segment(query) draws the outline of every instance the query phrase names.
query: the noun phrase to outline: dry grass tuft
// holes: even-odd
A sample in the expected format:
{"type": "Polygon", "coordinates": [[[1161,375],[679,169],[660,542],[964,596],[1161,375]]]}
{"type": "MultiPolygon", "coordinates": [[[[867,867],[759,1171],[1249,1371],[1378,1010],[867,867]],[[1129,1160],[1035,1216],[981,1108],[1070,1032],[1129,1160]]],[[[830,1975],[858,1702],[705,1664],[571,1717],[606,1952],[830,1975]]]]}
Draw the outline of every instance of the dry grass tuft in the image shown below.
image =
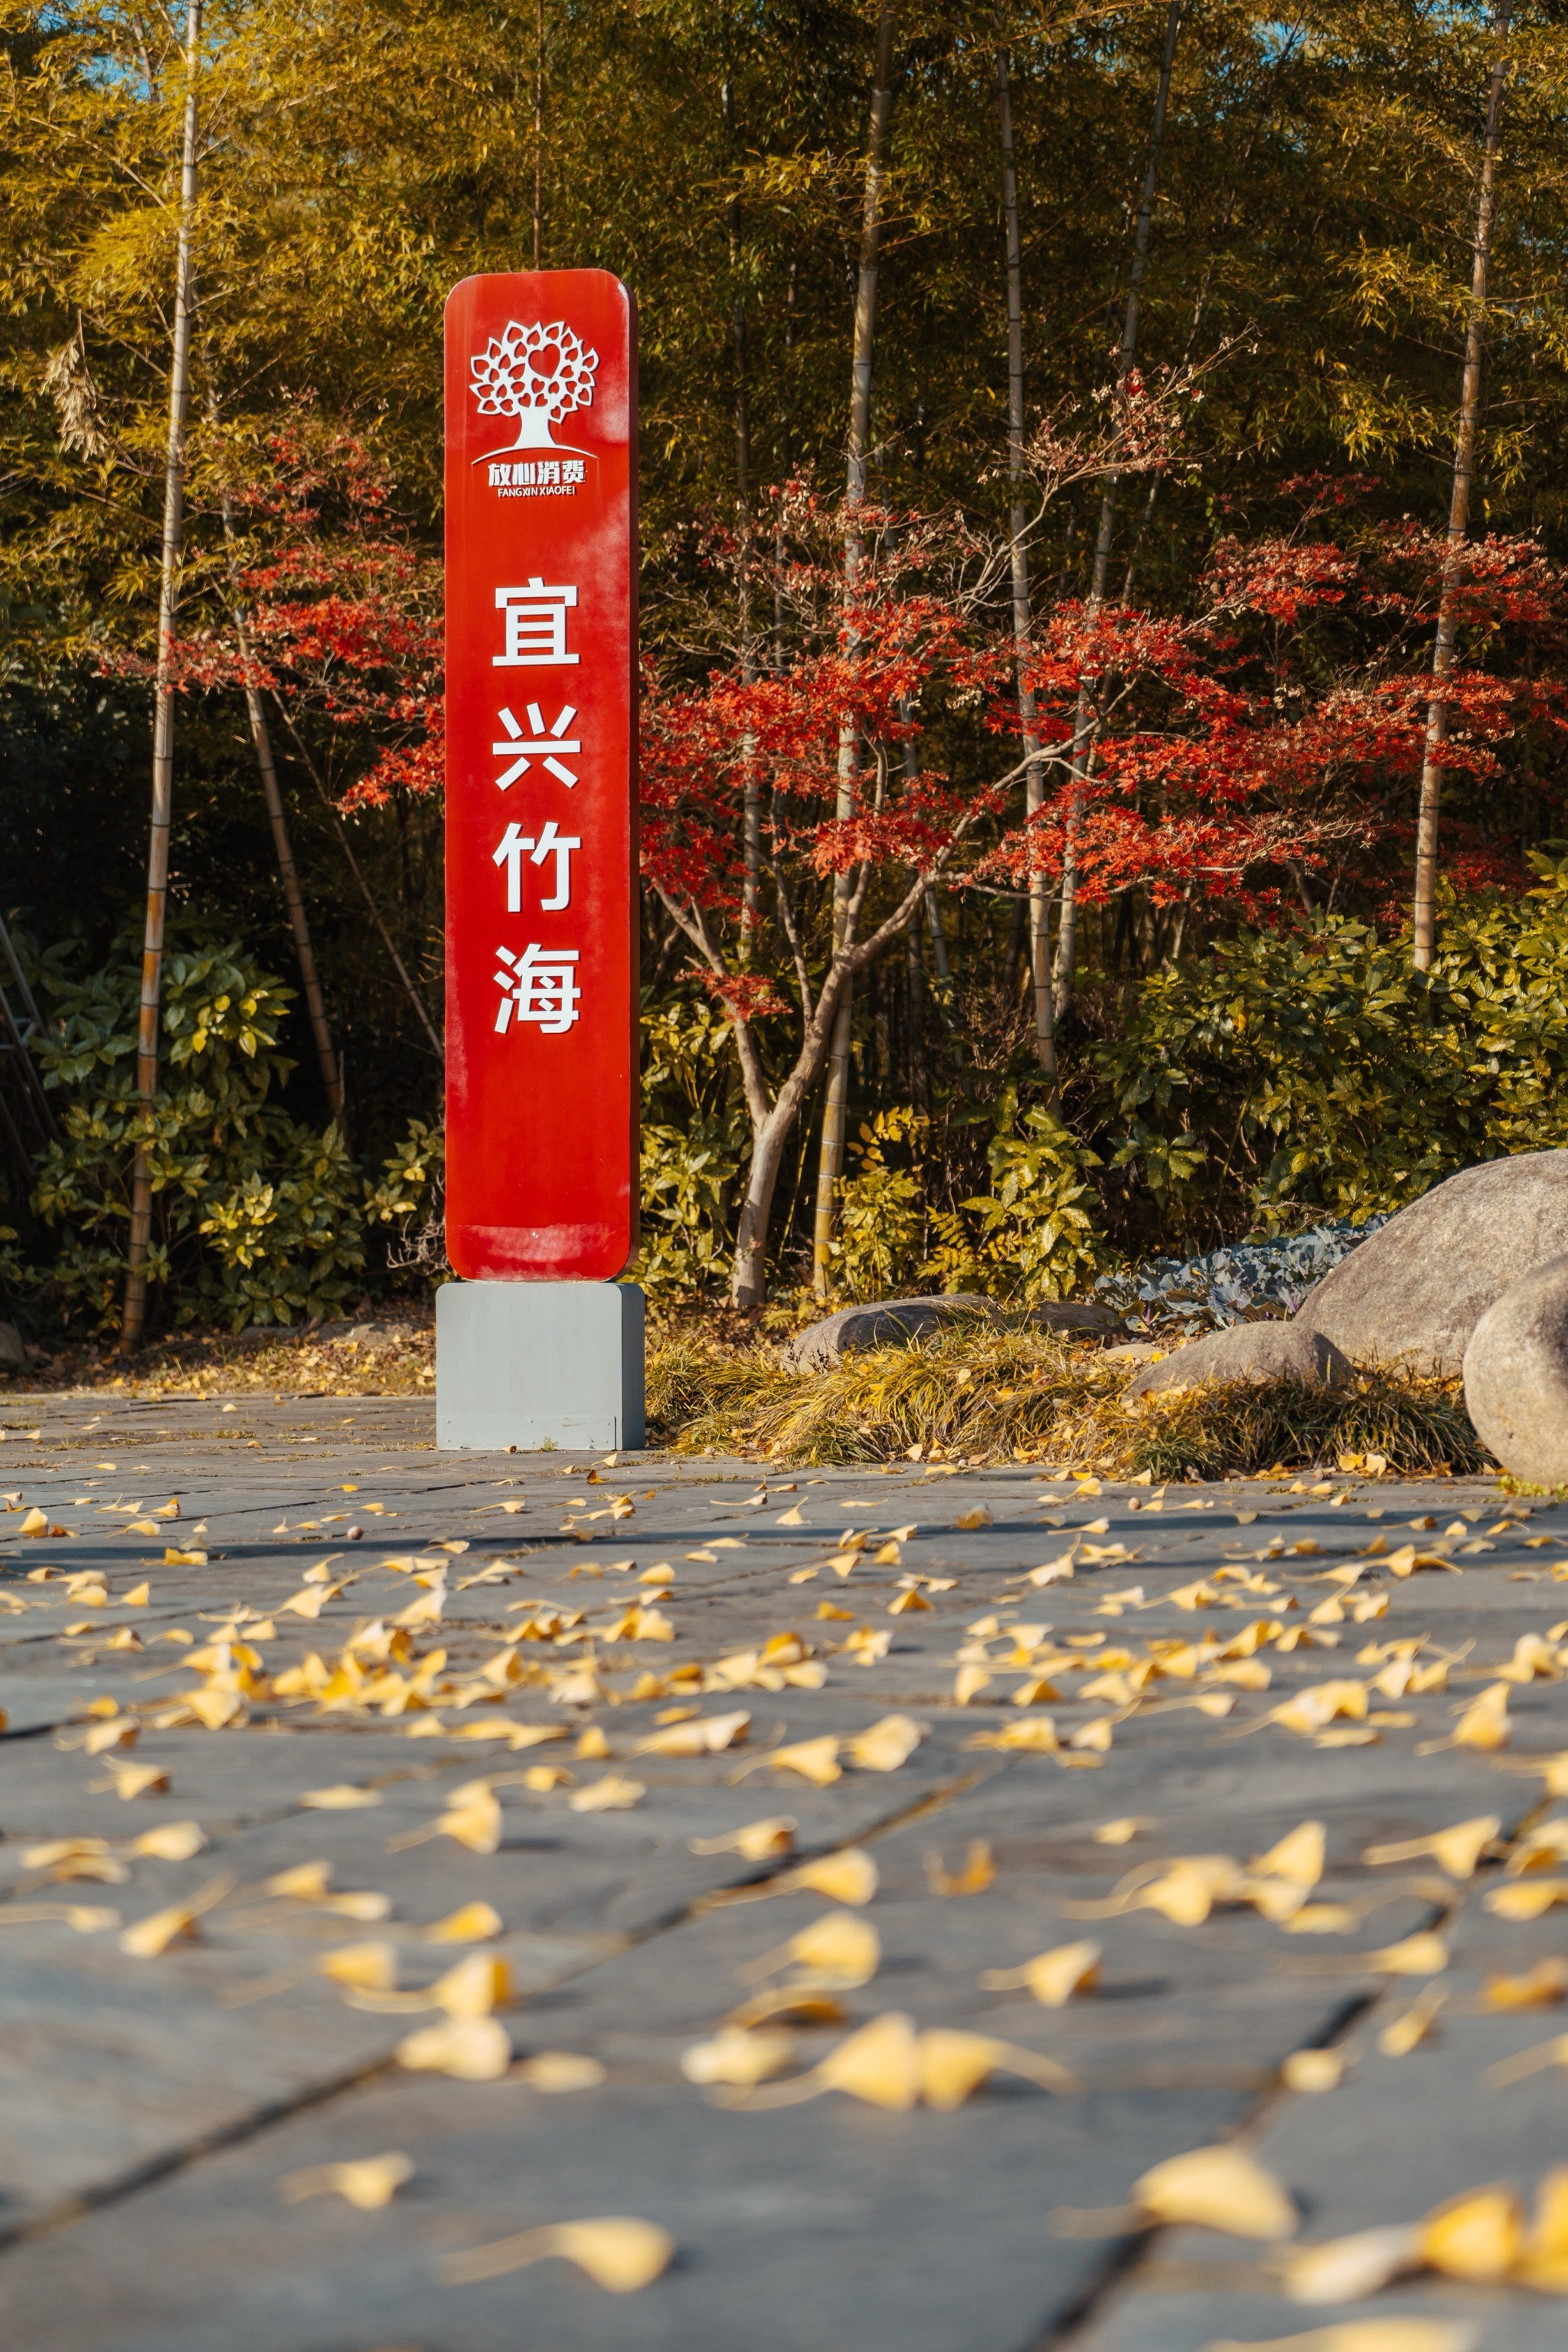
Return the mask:
{"type": "Polygon", "coordinates": [[[1028,1330],[936,1333],[913,1346],[854,1354],[824,1372],[798,1373],[764,1345],[730,1349],[686,1332],[653,1349],[648,1366],[649,1433],[682,1451],[720,1450],[817,1466],[906,1458],[1044,1461],[1118,1476],[1214,1478],[1379,1455],[1394,1475],[1490,1469],[1464,1411],[1459,1384],[1370,1371],[1342,1391],[1295,1382],[1233,1383],[1127,1403],[1128,1366],[1106,1364],[1099,1352],[1028,1330]]]}

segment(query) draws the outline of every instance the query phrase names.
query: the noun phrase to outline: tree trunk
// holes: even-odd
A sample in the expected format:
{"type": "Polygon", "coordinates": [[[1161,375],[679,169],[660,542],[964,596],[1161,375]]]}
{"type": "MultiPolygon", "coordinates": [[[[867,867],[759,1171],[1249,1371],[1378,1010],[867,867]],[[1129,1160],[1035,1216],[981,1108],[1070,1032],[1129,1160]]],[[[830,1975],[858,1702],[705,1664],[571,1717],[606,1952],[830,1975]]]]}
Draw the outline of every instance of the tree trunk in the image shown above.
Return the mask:
{"type": "MultiPolygon", "coordinates": [[[[852,390],[847,463],[847,506],[852,510],[865,500],[882,190],[892,103],[893,0],[881,0],[868,134],[852,356],[852,390]]],[[[818,1164],[813,1244],[813,1286],[819,1298],[828,1295],[837,1185],[843,1164],[850,1040],[851,992],[847,983],[837,1013],[818,1164]]],[[[841,821],[853,815],[856,803],[858,744],[853,723],[840,730],[837,814],[841,821]]],[[[848,873],[836,874],[834,888],[834,946],[836,953],[847,945],[852,882],[848,873]]],[[[847,586],[858,568],[859,543],[851,529],[845,541],[847,586]]]]}
{"type": "MultiPolygon", "coordinates": [[[[1024,490],[1025,395],[1022,320],[1021,247],[1007,52],[1000,48],[996,56],[1005,242],[1008,358],[1008,441],[1012,604],[1020,730],[1026,765],[1026,811],[1032,820],[1045,802],[1045,767],[1036,724],[1036,697],[1026,673],[1033,635],[1024,490]]],[[[1051,1102],[1057,1101],[1057,1061],[1049,937],[1049,898],[1044,873],[1031,871],[1029,879],[1028,937],[1037,1058],[1048,1083],[1051,1102]]]]}
{"type": "MultiPolygon", "coordinates": [[[[1152,215],[1174,58],[1186,0],[1169,0],[1148,157],[1136,222],[1127,302],[1116,365],[1116,394],[1123,394],[1137,352],[1140,291],[1146,269],[1152,215]]],[[[1071,781],[1062,879],[1062,907],[1056,966],[1055,1007],[1058,1019],[1070,1001],[1077,957],[1078,839],[1083,789],[1090,771],[1094,726],[1090,692],[1086,680],[1079,694],[1071,751],[1071,781]]],[[[1103,605],[1114,526],[1118,478],[1114,469],[1108,474],[1102,494],[1087,613],[1091,625],[1103,605]]]]}
{"type": "Polygon", "coordinates": [[[152,802],[137,1065],[139,1133],[133,1160],[123,1345],[134,1349],[142,1338],[146,1317],[147,1265],[152,1227],[153,1121],[157,1086],[174,764],[174,645],[182,543],[186,428],[189,394],[194,218],[197,190],[197,78],[202,26],[202,0],[188,0],[184,56],[185,83],[166,455],[155,691],[152,802]]]}
{"type": "MultiPolygon", "coordinates": [[[[742,255],[740,198],[731,194],[725,205],[731,305],[731,331],[734,373],[733,410],[736,487],[739,518],[741,666],[743,683],[753,684],[757,672],[752,615],[752,521],[750,505],[751,457],[746,319],[741,268],[742,255]]],[[[742,737],[742,957],[749,961],[760,916],[762,851],[762,784],[755,755],[755,737],[749,731],[742,737]]],[[[733,165],[734,112],[732,80],[726,74],[721,91],[722,119],[733,165]]]]}
{"type": "MultiPolygon", "coordinates": [[[[245,689],[247,714],[319,1066],[331,1116],[342,1136],[346,1137],[346,1104],[342,1061],[333,1047],[309,923],[274,759],[269,728],[262,696],[247,676],[245,689]]],[[[245,614],[237,591],[233,499],[226,486],[220,501],[233,598],[231,605],[238,646],[248,674],[252,667],[252,646],[245,614]]],[[[216,422],[217,402],[209,395],[209,413],[216,422]]]]}
{"type": "Polygon", "coordinates": [[[1435,951],[1438,821],[1449,709],[1441,690],[1454,662],[1457,630],[1454,605],[1458,556],[1467,535],[1479,409],[1488,278],[1495,206],[1495,180],[1502,103],[1507,79],[1507,49],[1512,0],[1497,0],[1492,17],[1498,47],[1489,88],[1477,211],[1470,293],[1443,579],[1432,662],[1433,695],[1429,703],[1418,808],[1413,917],[1415,968],[1429,971],[1435,951]]]}
{"type": "Polygon", "coordinates": [[[544,88],[545,0],[536,0],[533,112],[534,164],[532,197],[532,268],[536,273],[542,268],[542,183],[544,140],[544,88]]]}
{"type": "Polygon", "coordinates": [[[442,1039],[384,921],[349,840],[344,818],[334,805],[286,707],[279,700],[279,707],[297,753],[328,816],[334,821],[332,827],[374,923],[382,939],[412,1007],[423,1027],[437,1059],[443,1058],[442,1039]]]}

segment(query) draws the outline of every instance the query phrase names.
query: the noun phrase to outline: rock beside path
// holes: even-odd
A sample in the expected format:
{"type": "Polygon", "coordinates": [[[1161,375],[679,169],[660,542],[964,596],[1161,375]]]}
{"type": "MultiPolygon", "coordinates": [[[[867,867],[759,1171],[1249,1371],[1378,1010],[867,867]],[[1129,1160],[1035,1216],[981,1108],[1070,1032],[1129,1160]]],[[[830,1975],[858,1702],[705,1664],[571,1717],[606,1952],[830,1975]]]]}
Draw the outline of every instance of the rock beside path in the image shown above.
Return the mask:
{"type": "Polygon", "coordinates": [[[1046,1331],[1055,1336],[1108,1337],[1124,1331],[1124,1319],[1111,1308],[1093,1301],[1042,1301],[1028,1309],[1024,1319],[1026,1327],[1046,1331]]]}
{"type": "Polygon", "coordinates": [[[785,1360],[801,1370],[827,1369],[847,1355],[888,1346],[902,1346],[951,1324],[966,1320],[1000,1326],[1004,1318],[994,1301],[976,1294],[952,1294],[880,1301],[843,1308],[799,1332],[784,1348],[785,1360]]]}
{"type": "Polygon", "coordinates": [[[1466,1404],[1479,1437],[1510,1473],[1531,1484],[1551,1486],[1568,1485],[1568,1253],[1537,1265],[1494,1301],[1477,1324],[1463,1359],[1466,1404]]]}
{"type": "Polygon", "coordinates": [[[1295,1319],[1286,1322],[1242,1323],[1214,1332],[1146,1365],[1136,1375],[1126,1392],[1129,1399],[1237,1381],[1262,1383],[1289,1379],[1338,1387],[1352,1377],[1353,1367],[1338,1347],[1319,1331],[1295,1319]]]}
{"type": "Polygon", "coordinates": [[[1454,1174],[1400,1213],[1330,1272],[1309,1294],[1294,1320],[1325,1336],[1353,1362],[1404,1362],[1411,1369],[1457,1376],[1476,1328],[1493,1302],[1533,1268],[1568,1251],[1568,1150],[1551,1150],[1488,1161],[1454,1174]]]}

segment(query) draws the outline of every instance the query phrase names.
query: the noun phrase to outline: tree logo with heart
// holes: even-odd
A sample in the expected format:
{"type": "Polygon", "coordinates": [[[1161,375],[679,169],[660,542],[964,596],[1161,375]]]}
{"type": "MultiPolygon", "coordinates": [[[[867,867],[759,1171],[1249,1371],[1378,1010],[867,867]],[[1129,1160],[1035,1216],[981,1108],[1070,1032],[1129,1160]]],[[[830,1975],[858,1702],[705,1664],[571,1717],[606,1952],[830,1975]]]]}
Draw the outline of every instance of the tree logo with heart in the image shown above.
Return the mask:
{"type": "Polygon", "coordinates": [[[558,446],[550,428],[570,414],[592,404],[598,358],[563,321],[525,324],[513,320],[470,360],[471,385],[480,415],[516,418],[519,433],[507,450],[551,449],[558,446]]]}

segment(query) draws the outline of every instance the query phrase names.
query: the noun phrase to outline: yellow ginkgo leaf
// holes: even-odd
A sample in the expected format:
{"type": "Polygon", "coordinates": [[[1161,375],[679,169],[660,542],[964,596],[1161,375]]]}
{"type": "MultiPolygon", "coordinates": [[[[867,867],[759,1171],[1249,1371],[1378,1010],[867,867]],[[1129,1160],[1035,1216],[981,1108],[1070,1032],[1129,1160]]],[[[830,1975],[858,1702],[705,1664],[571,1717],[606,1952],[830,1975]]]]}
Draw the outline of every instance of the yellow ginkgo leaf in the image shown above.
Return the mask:
{"type": "Polygon", "coordinates": [[[847,1742],[847,1751],[852,1762],[861,1769],[889,1772],[902,1766],[925,1737],[923,1727],[907,1715],[894,1714],[883,1718],[847,1742]]]}
{"type": "Polygon", "coordinates": [[[872,1900],[879,1878],[876,1863],[861,1850],[853,1848],[806,1862],[773,1882],[767,1893],[809,1891],[838,1903],[862,1906],[872,1900]]]}
{"type": "Polygon", "coordinates": [[[616,2293],[635,2292],[653,2283],[668,2266],[675,2252],[674,2241],[665,2230],[641,2220],[614,2217],[542,2227],[446,2259],[442,2273],[449,2284],[471,2283],[504,2275],[543,2259],[559,2256],[573,2262],[600,2286],[616,2293]]]}
{"type": "Polygon", "coordinates": [[[1554,1955],[1539,1961],[1534,1967],[1517,1975],[1495,1974],[1487,1978],[1483,1986],[1482,2000],[1489,2010],[1504,2011],[1557,2005],[1568,1995],[1568,1959],[1554,1955]]]}
{"type": "Polygon", "coordinates": [[[932,1893],[946,1899],[984,1894],[994,1881],[997,1867],[994,1852],[988,1839],[972,1840],[959,1871],[949,1873],[938,1853],[929,1853],[923,1857],[927,1882],[932,1893]]]}
{"type": "Polygon", "coordinates": [[[1091,1833],[1096,1843],[1111,1846],[1117,1846],[1129,1843],[1143,1832],[1156,1826],[1152,1817],[1119,1817],[1098,1826],[1091,1833]]]}
{"type": "Polygon", "coordinates": [[[136,1855],[172,1861],[190,1859],[206,1844],[205,1834],[195,1821],[188,1821],[166,1824],[145,1832],[130,1841],[129,1851],[136,1855]]]}
{"type": "Polygon", "coordinates": [[[1433,1975],[1445,1970],[1448,1964],[1447,1946],[1440,1936],[1431,1931],[1420,1931],[1396,1943],[1366,1955],[1363,1965],[1382,1973],[1400,1975],[1433,1975]]]}
{"type": "Polygon", "coordinates": [[[415,2167],[411,2158],[400,2152],[390,2152],[380,2156],[307,2168],[286,2176],[279,2182],[279,2193],[285,2202],[297,2202],[321,2194],[336,2193],[361,2210],[380,2210],[390,2202],[398,2189],[414,2177],[415,2167]]]}
{"type": "Polygon", "coordinates": [[[971,1531],[993,1524],[992,1515],[988,1507],[983,1505],[978,1505],[957,1514],[953,1523],[958,1529],[971,1531]]]}
{"type": "Polygon", "coordinates": [[[844,1910],[825,1914],[763,1961],[753,1964],[751,1973],[760,1975],[788,1962],[807,1969],[809,1983],[833,1989],[851,1989],[871,1981],[880,1962],[880,1943],[876,1931],[868,1923],[844,1910]]]}
{"type": "Polygon", "coordinates": [[[926,2105],[937,2110],[951,2110],[962,2104],[997,2070],[1017,2073],[1058,2094],[1077,2088],[1076,2077],[1043,2055],[994,2038],[952,2029],[931,2029],[919,2035],[918,2054],[921,2092],[926,2105]]]}
{"type": "Polygon", "coordinates": [[[504,1932],[504,1923],[491,1905],[482,1901],[473,1901],[460,1907],[423,1930],[424,1940],[430,1942],[468,1943],[489,1939],[504,1932]]]}
{"type": "Polygon", "coordinates": [[[301,1806],[315,1810],[351,1810],[379,1806],[384,1801],[381,1791],[352,1784],[341,1783],[302,1793],[299,1801],[301,1806]]]}
{"type": "Polygon", "coordinates": [[[1447,1998],[1446,1991],[1430,1986],[1405,2011],[1381,2030],[1377,2036],[1377,2047],[1384,2056],[1396,2058],[1408,2054],[1425,2040],[1447,1998]]]}
{"type": "Polygon", "coordinates": [[[124,1929],[120,1937],[121,1948],[132,1957],[158,1957],[175,1942],[194,1937],[199,1918],[229,1893],[235,1883],[231,1874],[211,1881],[190,1898],[151,1914],[124,1929]]]}
{"type": "Polygon", "coordinates": [[[398,2063],[410,2070],[439,2072],[459,2079],[473,2081],[496,2080],[507,2072],[511,2063],[510,2041],[505,2028],[493,2015],[462,2019],[449,2018],[410,2033],[396,2045],[395,2054],[398,2063]]]}
{"type": "Polygon", "coordinates": [[[818,1786],[829,1786],[841,1777],[842,1769],[837,1760],[841,1742],[835,1737],[824,1736],[819,1738],[774,1749],[757,1761],[774,1770],[790,1770],[818,1786]]]}
{"type": "Polygon", "coordinates": [[[1516,1923],[1534,1921],[1558,1904],[1568,1900],[1568,1878],[1536,1877],[1521,1879],[1490,1890],[1484,1898],[1485,1908],[1498,1916],[1516,1923]]]}
{"type": "Polygon", "coordinates": [[[797,1822],[794,1817],[768,1817],[712,1838],[689,1840],[689,1850],[700,1856],[732,1852],[748,1860],[756,1861],[789,1852],[794,1844],[797,1822]]]}
{"type": "Polygon", "coordinates": [[[1016,1969],[986,1972],[979,1979],[983,1989],[1005,1990],[1026,1987],[1037,2000],[1050,2008],[1063,2007],[1075,1992],[1091,1990],[1098,1983],[1101,1947],[1088,1939],[1047,1950],[1016,1969]]]}
{"type": "Polygon", "coordinates": [[[1259,2241],[1288,2236],[1296,2227],[1297,2214],[1293,2202],[1278,2179],[1245,2149],[1219,2145],[1165,2159],[1137,2180],[1132,2196],[1154,2219],[1166,2223],[1194,2224],[1259,2241]]]}
{"type": "Polygon", "coordinates": [[[688,2081],[701,2084],[721,2084],[749,2087],[783,2073],[793,2061],[796,2045],[794,2034],[779,2029],[749,2030],[729,2024],[710,2040],[688,2046],[680,2060],[681,2072],[688,2081]]]}
{"type": "Polygon", "coordinates": [[[1288,2087],[1300,2094],[1321,2094],[1337,2087],[1343,2078],[1346,2063],[1341,2052],[1330,2049],[1303,2049],[1290,2053],[1280,2066],[1281,2078],[1288,2087]]]}
{"type": "Polygon", "coordinates": [[[1251,1864],[1251,1870],[1259,1876],[1283,1879],[1306,1890],[1314,1887],[1322,1876],[1325,1859],[1325,1831],[1321,1821],[1306,1821],[1251,1864]]]}
{"type": "Polygon", "coordinates": [[[582,1812],[628,1810],[639,1803],[647,1792],[645,1784],[620,1775],[609,1774],[571,1794],[566,1802],[574,1811],[582,1812]]]}
{"type": "Polygon", "coordinates": [[[504,1823],[501,1808],[489,1781],[476,1781],[453,1790],[448,1808],[432,1826],[431,1833],[445,1834],[474,1853],[492,1853],[500,1847],[504,1823]]]}
{"type": "Polygon", "coordinates": [[[1511,1725],[1508,1711],[1509,1685],[1500,1682],[1490,1685],[1463,1712],[1451,1736],[1453,1745],[1489,1753],[1507,1746],[1511,1737],[1511,1725]]]}
{"type": "Polygon", "coordinates": [[[121,1605],[129,1607],[144,1607],[150,1604],[150,1583],[145,1580],[121,1595],[121,1605]]]}
{"type": "Polygon", "coordinates": [[[1305,2333],[1246,2344],[1229,2339],[1213,2341],[1205,2352],[1476,2352],[1479,2334],[1471,2323],[1418,2316],[1393,2316],[1342,2322],[1305,2333]]]}
{"type": "Polygon", "coordinates": [[[310,1903],[321,1901],[327,1894],[331,1874],[331,1865],[322,1859],[292,1866],[273,1875],[263,1882],[261,1891],[271,1895],[310,1903]]]}
{"type": "Polygon", "coordinates": [[[815,2068],[810,2079],[818,2089],[835,2089],[892,2111],[907,2111],[918,2104],[922,2087],[919,2042],[911,2020],[901,2012],[886,2012],[847,2038],[815,2068]]]}
{"type": "Polygon", "coordinates": [[[104,1768],[110,1776],[110,1781],[95,1785],[112,1788],[118,1798],[128,1801],[141,1795],[167,1790],[171,1782],[168,1769],[152,1764],[132,1762],[108,1756],[103,1759],[104,1768]]]}
{"type": "Polygon", "coordinates": [[[385,1991],[395,1987],[397,1979],[397,1959],[394,1946],[383,1941],[368,1941],[340,1947],[321,1956],[316,1964],[319,1972],[345,1987],[363,1990],[385,1991]]]}
{"type": "Polygon", "coordinates": [[[426,1990],[426,2000],[457,2019],[485,2017],[510,2001],[512,1992],[510,1971],[503,1959],[489,1954],[473,1953],[456,1964],[426,1990]]]}
{"type": "Polygon", "coordinates": [[[637,1753],[648,1753],[676,1758],[691,1758],[721,1751],[744,1738],[752,1719],[747,1712],[742,1710],[729,1715],[700,1717],[659,1729],[637,1743],[637,1753]]]}
{"type": "Polygon", "coordinates": [[[1283,2264],[1286,2291],[1294,2302],[1309,2304],[1349,2303],[1371,2295],[1416,2263],[1418,2231],[1408,2224],[1366,2230],[1334,2241],[1292,2252],[1283,2264]]]}
{"type": "Polygon", "coordinates": [[[1501,1826],[1500,1817],[1490,1815],[1469,1820],[1428,1836],[1364,1849],[1362,1859],[1367,1865],[1377,1866],[1418,1859],[1430,1855],[1449,1876],[1461,1880],[1470,1878],[1485,1848],[1497,1837],[1501,1826]]]}
{"type": "Polygon", "coordinates": [[[1472,2192],[1445,2203],[1425,2217],[1418,2229],[1415,2250],[1421,2261],[1446,2275],[1478,2283],[1503,2280],[1519,2261],[1525,2243],[1523,2218],[1517,2197],[1510,2189],[1497,2187],[1472,2192]]]}
{"type": "Polygon", "coordinates": [[[512,2067],[512,2076],[526,2081],[535,2090],[550,2095],[564,2095],[598,2087],[606,2078],[606,2071],[602,2063],[589,2055],[561,2052],[545,2052],[534,2053],[512,2067]]]}

